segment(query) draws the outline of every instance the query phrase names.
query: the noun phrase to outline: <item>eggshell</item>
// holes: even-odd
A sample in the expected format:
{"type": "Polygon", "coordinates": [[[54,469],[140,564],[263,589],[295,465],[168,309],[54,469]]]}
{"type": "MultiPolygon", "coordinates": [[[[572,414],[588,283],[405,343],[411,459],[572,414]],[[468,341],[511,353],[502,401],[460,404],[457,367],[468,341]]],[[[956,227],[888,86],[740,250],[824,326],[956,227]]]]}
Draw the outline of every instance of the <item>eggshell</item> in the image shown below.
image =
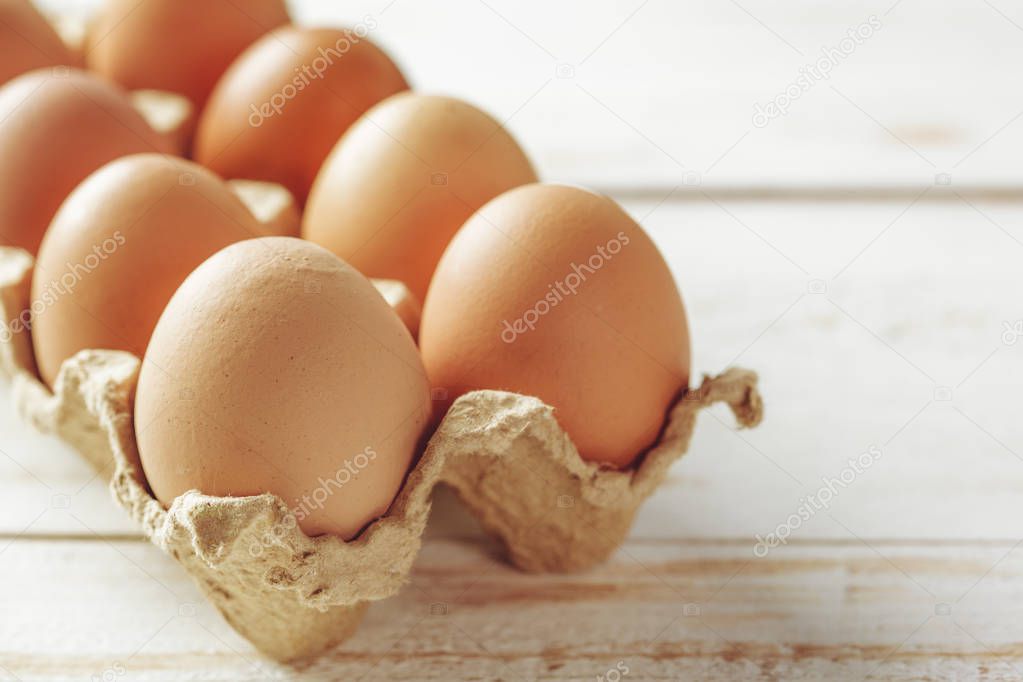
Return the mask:
{"type": "Polygon", "coordinates": [[[73,70],[58,78],[48,68],[22,75],[0,89],[0,179],[0,244],[20,247],[35,254],[46,229],[60,204],[74,188],[91,173],[111,160],[130,154],[148,152],[171,153],[172,142],[155,132],[133,107],[127,95],[116,87],[84,72],[73,70]]]}
{"type": "Polygon", "coordinates": [[[164,307],[189,273],[221,248],[240,240],[267,235],[262,226],[221,179],[193,162],[152,154],[127,156],[103,167],[74,190],[59,210],[41,245],[33,279],[32,303],[33,339],[41,378],[51,387],[63,362],[82,349],[125,350],[141,358],[164,307]]]}
{"type": "Polygon", "coordinates": [[[481,206],[504,191],[538,180],[529,160],[511,135],[493,118],[468,103],[448,97],[401,93],[376,105],[345,134],[326,161],[313,188],[304,217],[303,236],[330,250],[369,276],[402,280],[422,302],[438,260],[457,230],[481,206]]]}
{"type": "Polygon", "coordinates": [[[46,67],[67,66],[74,65],[75,59],[55,30],[29,0],[0,0],[0,86],[15,77],[27,72],[46,67]]]}
{"type": "Polygon", "coordinates": [[[530,185],[505,193],[482,208],[461,229],[441,259],[425,303],[419,339],[425,365],[433,386],[451,399],[475,389],[504,390],[537,397],[555,409],[555,415],[585,459],[624,468],[658,439],[669,405],[688,384],[690,352],[687,324],[681,297],[665,262],[645,232],[612,200],[578,188],[554,185],[530,185]]]}
{"type": "Polygon", "coordinates": [[[320,166],[340,136],[363,113],[380,100],[408,87],[403,75],[385,53],[358,32],[335,29],[308,29],[289,26],[273,31],[246,50],[219,81],[200,120],[194,158],[226,177],[272,181],[285,185],[303,205],[320,166]]]}
{"type": "Polygon", "coordinates": [[[219,78],[238,55],[263,35],[290,21],[284,0],[144,0],[105,0],[91,28],[91,47],[87,56],[89,68],[129,89],[155,89],[179,93],[189,98],[197,108],[201,108],[219,78]]]}
{"type": "Polygon", "coordinates": [[[292,508],[300,528],[309,535],[328,533],[347,539],[387,511],[402,482],[430,419],[430,392],[425,372],[409,332],[365,277],[326,250],[302,240],[276,237],[240,242],[217,253],[191,274],[173,297],[158,324],[139,376],[135,416],[136,432],[142,465],[155,496],[166,506],[190,489],[225,498],[273,492],[292,508]]]}

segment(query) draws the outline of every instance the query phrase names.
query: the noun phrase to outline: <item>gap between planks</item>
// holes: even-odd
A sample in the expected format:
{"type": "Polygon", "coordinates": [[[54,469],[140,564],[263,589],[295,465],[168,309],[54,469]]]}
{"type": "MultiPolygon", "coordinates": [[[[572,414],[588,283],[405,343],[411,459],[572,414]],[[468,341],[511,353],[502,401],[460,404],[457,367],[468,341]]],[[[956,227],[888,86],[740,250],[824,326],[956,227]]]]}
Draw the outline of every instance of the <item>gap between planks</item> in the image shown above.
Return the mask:
{"type": "Polygon", "coordinates": [[[928,202],[949,202],[969,199],[1011,203],[1023,202],[1023,185],[941,185],[932,181],[913,184],[876,186],[813,184],[744,185],[738,184],[717,185],[713,184],[688,185],[681,181],[678,185],[595,185],[594,190],[622,201],[651,201],[669,203],[701,202],[711,199],[723,199],[739,201],[769,201],[809,203],[820,202],[882,202],[905,199],[918,199],[928,202]]]}
{"type": "MultiPolygon", "coordinates": [[[[809,548],[877,546],[882,547],[922,548],[1011,548],[1023,542],[1017,538],[792,538],[787,541],[787,545],[809,548]]],[[[0,532],[0,541],[41,543],[54,542],[106,543],[116,542],[149,543],[148,539],[140,533],[98,533],[86,534],[64,533],[20,533],[0,532]]],[[[732,548],[752,545],[752,539],[744,537],[729,537],[713,538],[693,536],[672,538],[640,537],[629,537],[621,547],[667,547],[676,546],[732,548]]],[[[445,542],[470,545],[486,544],[490,541],[484,536],[467,534],[461,535],[441,534],[424,538],[424,543],[445,542]]]]}

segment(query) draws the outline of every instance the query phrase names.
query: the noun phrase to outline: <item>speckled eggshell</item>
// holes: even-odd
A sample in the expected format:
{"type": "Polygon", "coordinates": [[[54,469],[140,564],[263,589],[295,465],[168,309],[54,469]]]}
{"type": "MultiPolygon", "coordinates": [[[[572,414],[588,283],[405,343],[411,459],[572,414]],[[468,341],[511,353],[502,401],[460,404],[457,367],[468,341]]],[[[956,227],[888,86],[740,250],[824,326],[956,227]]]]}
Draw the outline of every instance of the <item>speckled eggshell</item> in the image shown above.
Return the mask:
{"type": "Polygon", "coordinates": [[[245,51],[219,81],[200,120],[194,154],[196,159],[227,178],[251,179],[277,182],[288,188],[303,205],[318,171],[335,143],[354,121],[377,102],[408,87],[404,77],[387,55],[359,32],[336,29],[316,29],[285,26],[268,34],[245,51]]]}
{"type": "Polygon", "coordinates": [[[275,237],[240,242],[217,253],[190,275],[171,300],[157,326],[138,380],[135,414],[136,434],[143,468],[154,494],[165,506],[191,488],[214,496],[243,496],[271,492],[284,499],[302,530],[311,535],[330,533],[350,540],[369,522],[385,513],[403,482],[430,418],[430,391],[423,366],[408,330],[364,276],[323,248],[295,238],[275,237]]]}
{"type": "Polygon", "coordinates": [[[499,389],[537,397],[555,408],[555,415],[585,459],[624,468],[658,439],[670,404],[688,384],[690,356],[688,328],[680,293],[662,256],[642,228],[609,198],[575,187],[534,184],[507,192],[483,207],[457,234],[440,262],[425,303],[419,339],[425,365],[434,388],[446,390],[449,400],[474,389],[499,389]]]}
{"type": "Polygon", "coordinates": [[[33,277],[33,341],[41,377],[52,386],[62,363],[82,349],[124,350],[141,357],[163,309],[187,275],[210,256],[233,242],[266,235],[263,227],[222,180],[209,171],[189,161],[153,154],[127,156],[104,166],[75,189],[58,212],[41,245],[33,277]]]}
{"type": "Polygon", "coordinates": [[[0,245],[20,247],[35,255],[46,229],[61,203],[75,187],[91,173],[112,160],[129,154],[149,152],[171,153],[171,142],[156,133],[133,107],[126,93],[96,77],[73,69],[57,78],[49,68],[24,74],[0,88],[0,188],[0,245]]]}
{"type": "Polygon", "coordinates": [[[74,65],[75,59],[54,29],[29,0],[0,0],[0,85],[17,76],[30,71],[46,67],[74,65]]]}
{"type": "Polygon", "coordinates": [[[95,40],[87,55],[89,68],[129,89],[156,89],[185,95],[200,109],[219,78],[238,55],[267,32],[290,21],[284,0],[144,0],[105,0],[91,30],[95,40]]]}
{"type": "Polygon", "coordinates": [[[513,137],[487,114],[459,99],[403,92],[376,105],[346,133],[325,162],[311,193],[303,223],[303,235],[337,254],[368,276],[404,281],[422,302],[437,263],[457,229],[481,206],[506,190],[538,180],[530,162],[513,137]]]}

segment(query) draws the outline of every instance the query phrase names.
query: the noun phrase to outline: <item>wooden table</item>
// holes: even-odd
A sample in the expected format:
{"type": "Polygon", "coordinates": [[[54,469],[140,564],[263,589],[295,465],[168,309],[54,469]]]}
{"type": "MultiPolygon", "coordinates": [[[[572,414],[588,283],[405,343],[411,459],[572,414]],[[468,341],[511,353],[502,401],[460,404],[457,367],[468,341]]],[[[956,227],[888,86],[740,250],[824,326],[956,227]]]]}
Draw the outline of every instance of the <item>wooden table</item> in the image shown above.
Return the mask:
{"type": "Polygon", "coordinates": [[[470,0],[351,0],[341,9],[309,0],[294,7],[303,22],[376,20],[375,39],[394,53],[417,86],[470,98],[501,117],[535,157],[546,179],[588,184],[612,193],[644,224],[665,252],[688,302],[698,373],[740,364],[760,372],[768,417],[756,431],[738,432],[723,408],[701,416],[690,453],[643,509],[630,539],[607,565],[580,575],[527,576],[510,568],[451,497],[442,491],[411,584],[399,597],[373,606],[357,637],[307,667],[281,667],[260,658],[202,599],[182,570],[141,537],[111,502],[103,485],[66,446],[29,431],[14,415],[6,387],[0,388],[0,679],[180,680],[185,679],[528,679],[1023,680],[1023,421],[1019,417],[1023,367],[1023,202],[1018,151],[1023,148],[1023,89],[1016,87],[1023,58],[1023,5],[1005,0],[846,2],[673,2],[656,0],[607,3],[470,0]],[[872,14],[881,27],[767,125],[753,125],[754,103],[768,103],[872,14]],[[785,543],[767,549],[757,537],[789,533],[785,543]]]}

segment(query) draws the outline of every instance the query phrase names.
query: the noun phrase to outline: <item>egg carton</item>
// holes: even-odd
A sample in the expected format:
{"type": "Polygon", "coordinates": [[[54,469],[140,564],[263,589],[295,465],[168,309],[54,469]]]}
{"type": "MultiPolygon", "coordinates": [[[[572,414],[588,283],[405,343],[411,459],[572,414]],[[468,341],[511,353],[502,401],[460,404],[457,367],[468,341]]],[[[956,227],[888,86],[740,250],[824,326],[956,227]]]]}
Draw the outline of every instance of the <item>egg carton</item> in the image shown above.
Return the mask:
{"type": "Polygon", "coordinates": [[[71,66],[77,68],[86,68],[87,41],[90,28],[90,18],[87,14],[64,11],[49,11],[45,8],[40,8],[44,17],[51,25],[67,48],[72,58],[71,66]]]}
{"type": "MultiPolygon", "coordinates": [[[[228,622],[264,654],[281,662],[317,655],[353,634],[370,602],[394,596],[408,580],[428,518],[432,488],[439,483],[450,485],[487,531],[501,542],[513,564],[526,571],[576,571],[605,560],[625,539],[639,505],[662,483],[671,464],[687,452],[698,412],[716,403],[727,403],[742,428],[759,424],[763,408],[754,372],[734,367],[682,394],[671,409],[660,441],[628,471],[610,470],[582,460],[569,436],[558,425],[552,408],[535,398],[499,391],[475,391],[456,400],[408,476],[387,514],[369,525],[356,539],[346,542],[335,536],[307,537],[283,501],[271,494],[239,498],[213,498],[193,490],[181,496],[167,510],[153,497],[144,478],[135,441],[132,402],[141,361],[130,354],[115,351],[85,350],[64,363],[52,392],[37,378],[29,330],[0,338],[0,371],[10,376],[19,413],[40,430],[63,438],[110,478],[112,496],[140,526],[147,537],[183,566],[228,622]]],[[[32,258],[20,250],[0,248],[0,320],[9,320],[29,304],[32,258]]]]}

